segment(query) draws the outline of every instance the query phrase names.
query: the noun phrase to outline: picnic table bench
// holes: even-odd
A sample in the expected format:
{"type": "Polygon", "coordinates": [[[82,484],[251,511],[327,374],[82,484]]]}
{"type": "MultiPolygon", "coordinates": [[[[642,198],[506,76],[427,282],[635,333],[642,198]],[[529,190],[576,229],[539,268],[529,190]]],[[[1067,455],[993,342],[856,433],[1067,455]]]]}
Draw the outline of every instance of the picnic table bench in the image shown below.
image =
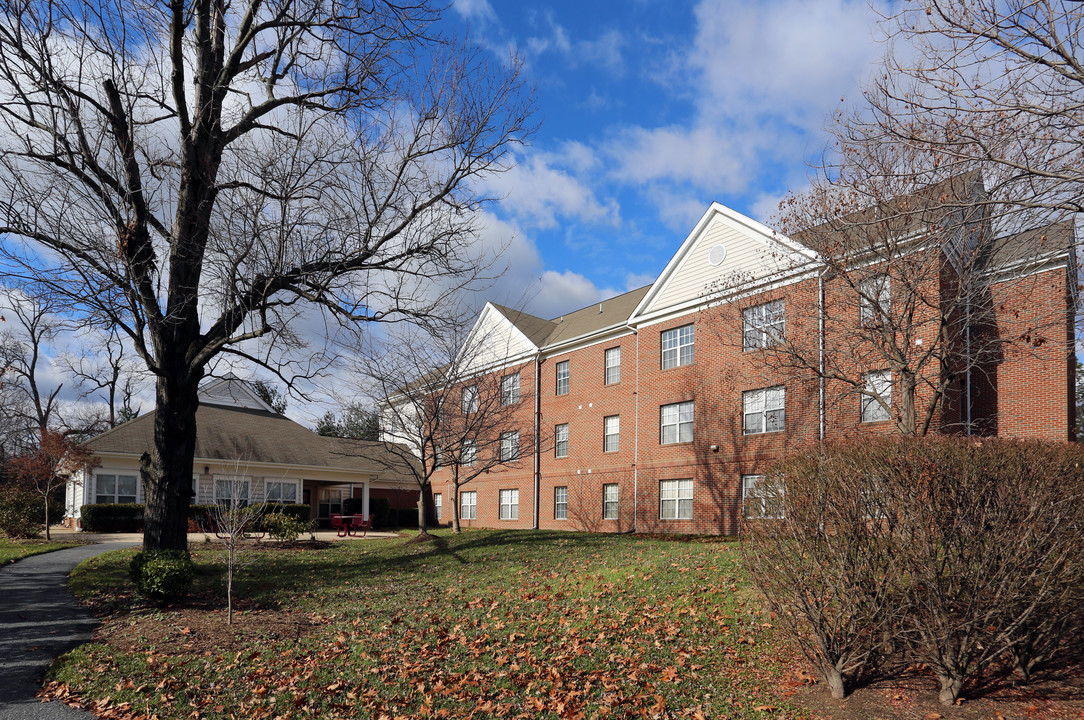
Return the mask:
{"type": "Polygon", "coordinates": [[[359,529],[362,533],[363,538],[367,531],[372,529],[372,519],[361,515],[352,515],[330,514],[331,527],[336,530],[338,537],[356,537],[359,529]]]}

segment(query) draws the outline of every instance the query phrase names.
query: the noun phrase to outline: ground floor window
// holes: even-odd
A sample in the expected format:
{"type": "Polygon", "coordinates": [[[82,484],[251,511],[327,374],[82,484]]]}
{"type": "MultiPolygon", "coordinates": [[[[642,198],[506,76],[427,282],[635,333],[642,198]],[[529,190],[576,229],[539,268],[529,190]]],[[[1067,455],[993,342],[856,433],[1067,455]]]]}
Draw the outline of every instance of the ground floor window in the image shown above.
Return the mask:
{"type": "Polygon", "coordinates": [[[461,520],[472,520],[476,519],[477,500],[477,491],[465,491],[460,494],[461,501],[460,516],[461,520]]]}
{"type": "Polygon", "coordinates": [[[519,493],[518,489],[507,489],[499,491],[500,512],[499,517],[503,520],[514,520],[518,519],[518,505],[519,493]]]}
{"type": "Polygon", "coordinates": [[[603,484],[603,519],[612,520],[618,519],[619,484],[603,484]]]}
{"type": "Polygon", "coordinates": [[[215,504],[237,507],[246,507],[249,503],[249,493],[250,483],[247,478],[235,477],[215,477],[215,504]]]}
{"type": "Polygon", "coordinates": [[[435,493],[433,496],[434,509],[435,517],[438,521],[442,519],[442,493],[435,493]]]}
{"type": "Polygon", "coordinates": [[[343,510],[343,503],[348,495],[348,490],[344,488],[334,487],[325,487],[319,489],[318,502],[318,517],[324,519],[329,518],[333,514],[342,514],[343,510]]]}
{"type": "Polygon", "coordinates": [[[95,502],[99,504],[106,503],[137,503],[137,475],[98,474],[95,478],[95,502]]]}
{"type": "Polygon", "coordinates": [[[558,520],[563,520],[567,519],[568,486],[560,486],[554,488],[554,518],[558,520]]]}
{"type": "Polygon", "coordinates": [[[763,475],[743,475],[742,479],[744,516],[750,519],[779,519],[783,517],[783,488],[781,484],[777,486],[766,481],[763,475]]]}
{"type": "Polygon", "coordinates": [[[660,481],[660,519],[692,519],[693,509],[692,499],[693,495],[693,479],[678,479],[660,481]]]}
{"type": "Polygon", "coordinates": [[[267,502],[271,503],[292,504],[296,504],[298,500],[298,487],[296,482],[290,481],[265,481],[265,495],[267,502]]]}

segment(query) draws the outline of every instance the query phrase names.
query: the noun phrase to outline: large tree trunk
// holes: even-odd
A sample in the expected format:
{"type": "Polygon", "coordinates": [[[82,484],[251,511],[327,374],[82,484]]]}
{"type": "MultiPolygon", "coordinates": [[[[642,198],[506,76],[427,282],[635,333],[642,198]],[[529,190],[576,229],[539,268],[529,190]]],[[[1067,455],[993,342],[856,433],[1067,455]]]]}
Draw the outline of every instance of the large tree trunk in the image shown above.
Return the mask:
{"type": "Polygon", "coordinates": [[[196,411],[198,407],[198,392],[199,376],[176,373],[181,377],[159,376],[156,389],[156,407],[153,449],[141,457],[141,476],[146,500],[144,522],[144,551],[170,549],[187,550],[187,521],[191,487],[196,436],[196,411]]]}
{"type": "Polygon", "coordinates": [[[418,508],[418,525],[421,534],[426,534],[428,530],[426,507],[427,509],[426,494],[430,489],[429,483],[421,486],[419,495],[418,508]]]}
{"type": "Polygon", "coordinates": [[[459,487],[454,478],[453,478],[451,503],[452,507],[452,529],[455,534],[459,534],[461,531],[459,512],[459,487]]]}

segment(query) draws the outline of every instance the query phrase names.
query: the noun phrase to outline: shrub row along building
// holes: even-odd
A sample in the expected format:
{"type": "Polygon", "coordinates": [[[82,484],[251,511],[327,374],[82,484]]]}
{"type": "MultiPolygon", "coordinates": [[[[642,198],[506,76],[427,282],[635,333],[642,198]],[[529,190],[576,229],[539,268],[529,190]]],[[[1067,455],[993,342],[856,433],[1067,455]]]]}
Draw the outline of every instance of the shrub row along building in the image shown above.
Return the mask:
{"type": "Polygon", "coordinates": [[[803,445],[870,432],[951,433],[1069,441],[1074,425],[1076,269],[1072,226],[1062,225],[995,238],[988,220],[947,222],[943,201],[934,221],[916,215],[913,231],[901,230],[898,216],[885,241],[870,240],[876,224],[862,220],[808,232],[799,243],[721,205],[712,205],[653,284],[549,320],[490,303],[482,313],[439,390],[429,383],[434,431],[413,444],[433,450],[432,497],[436,517],[447,524],[457,508],[462,526],[717,534],[736,534],[742,516],[773,516],[776,502],[757,485],[768,463],[803,445]],[[472,436],[470,417],[494,412],[504,407],[499,423],[482,423],[472,436]],[[488,411],[484,394],[495,396],[488,411]]]}

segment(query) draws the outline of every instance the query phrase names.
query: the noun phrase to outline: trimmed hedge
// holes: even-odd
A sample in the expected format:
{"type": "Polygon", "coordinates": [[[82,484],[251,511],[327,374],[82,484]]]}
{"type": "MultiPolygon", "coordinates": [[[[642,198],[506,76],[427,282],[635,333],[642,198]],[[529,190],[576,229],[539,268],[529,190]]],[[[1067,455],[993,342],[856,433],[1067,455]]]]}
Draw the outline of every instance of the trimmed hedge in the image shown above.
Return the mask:
{"type": "Polygon", "coordinates": [[[41,499],[36,493],[25,489],[12,486],[0,487],[0,531],[11,538],[25,538],[36,537],[43,528],[45,520],[44,509],[41,499]]]}
{"type": "Polygon", "coordinates": [[[132,559],[129,566],[129,576],[141,595],[159,603],[167,603],[181,598],[187,593],[195,576],[195,566],[188,553],[180,550],[161,550],[147,553],[139,552],[132,559]]]}
{"type": "Polygon", "coordinates": [[[101,504],[87,504],[82,506],[80,512],[81,527],[83,531],[104,533],[115,532],[138,532],[142,530],[145,506],[141,504],[133,503],[118,504],[105,503],[101,504]]]}

